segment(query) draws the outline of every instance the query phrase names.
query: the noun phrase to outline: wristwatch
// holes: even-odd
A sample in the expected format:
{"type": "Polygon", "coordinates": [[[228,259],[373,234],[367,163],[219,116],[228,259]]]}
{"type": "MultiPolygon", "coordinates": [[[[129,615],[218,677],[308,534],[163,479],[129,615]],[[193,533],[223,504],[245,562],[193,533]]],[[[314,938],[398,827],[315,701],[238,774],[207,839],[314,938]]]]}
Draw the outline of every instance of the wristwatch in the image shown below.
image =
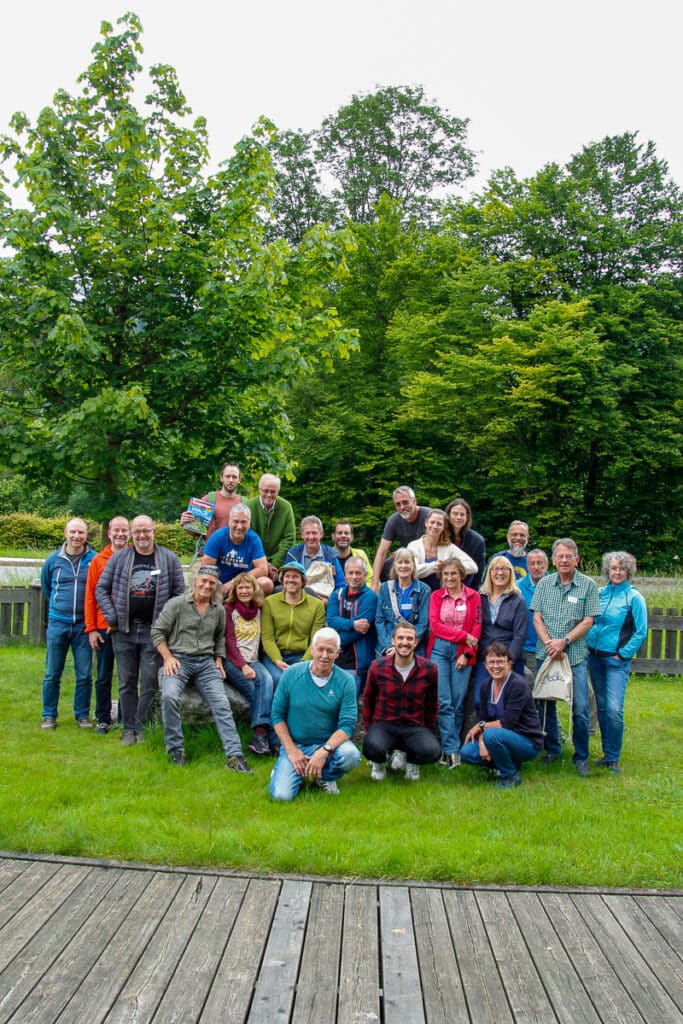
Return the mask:
{"type": "Polygon", "coordinates": [[[566,636],[563,639],[563,641],[566,647],[568,647],[571,643],[570,637],[566,636]]]}
{"type": "Polygon", "coordinates": [[[478,725],[482,732],[484,731],[487,723],[483,720],[482,720],[478,722],[478,725]]]}
{"type": "Polygon", "coordinates": [[[328,754],[332,753],[334,748],[328,743],[325,743],[322,747],[328,754]]]}

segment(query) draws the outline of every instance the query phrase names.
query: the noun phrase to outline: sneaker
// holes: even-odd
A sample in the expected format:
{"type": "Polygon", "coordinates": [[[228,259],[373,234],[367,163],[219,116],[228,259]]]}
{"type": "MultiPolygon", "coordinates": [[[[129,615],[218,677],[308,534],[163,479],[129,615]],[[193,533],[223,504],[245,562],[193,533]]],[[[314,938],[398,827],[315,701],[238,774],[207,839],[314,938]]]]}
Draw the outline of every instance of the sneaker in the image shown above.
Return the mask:
{"type": "Polygon", "coordinates": [[[135,743],[137,744],[141,744],[145,742],[145,737],[144,732],[139,732],[141,733],[135,733],[135,743]]]}
{"type": "Polygon", "coordinates": [[[405,771],[404,776],[407,781],[419,781],[420,773],[419,766],[415,764],[407,762],[405,766],[405,771]]]}
{"type": "Polygon", "coordinates": [[[277,758],[280,754],[281,746],[279,743],[270,743],[270,755],[277,758]]]}
{"type": "Polygon", "coordinates": [[[501,789],[510,789],[521,785],[521,778],[518,772],[512,775],[503,777],[498,781],[496,788],[501,789]]]}
{"type": "Polygon", "coordinates": [[[233,772],[252,775],[254,774],[243,755],[232,755],[227,757],[226,758],[225,767],[233,772]]]}
{"type": "Polygon", "coordinates": [[[172,764],[183,767],[187,766],[187,760],[184,751],[179,748],[169,751],[169,758],[172,764]]]}
{"type": "Polygon", "coordinates": [[[341,795],[338,787],[336,781],[327,781],[321,778],[315,778],[316,785],[329,795],[341,795]]]}
{"type": "Polygon", "coordinates": [[[41,722],[41,728],[44,730],[54,730],[56,727],[56,722],[55,718],[51,717],[44,717],[41,722]]]}
{"type": "Polygon", "coordinates": [[[594,762],[596,767],[608,767],[611,763],[607,757],[603,755],[603,757],[599,759],[594,762]]]}
{"type": "Polygon", "coordinates": [[[101,735],[108,734],[110,727],[108,723],[102,722],[98,722],[96,726],[95,733],[101,735]]]}
{"type": "Polygon", "coordinates": [[[605,761],[604,767],[610,771],[615,774],[620,774],[620,769],[618,761],[605,761]]]}
{"type": "Polygon", "coordinates": [[[398,772],[404,770],[406,763],[406,753],[401,750],[394,750],[391,757],[389,765],[391,771],[398,772]]]}
{"type": "Polygon", "coordinates": [[[248,745],[249,750],[256,755],[262,756],[270,754],[270,748],[265,731],[256,729],[253,734],[252,738],[248,745]]]}
{"type": "Polygon", "coordinates": [[[77,720],[77,726],[82,729],[91,729],[93,726],[92,722],[88,718],[84,717],[77,720]]]}
{"type": "Polygon", "coordinates": [[[132,746],[136,744],[136,736],[133,730],[126,730],[123,734],[121,741],[122,745],[127,746],[132,746]]]}
{"type": "Polygon", "coordinates": [[[442,752],[442,753],[438,761],[438,765],[444,767],[448,767],[449,762],[446,754],[442,752]]]}
{"type": "Polygon", "coordinates": [[[590,773],[590,769],[587,761],[583,760],[575,760],[575,765],[577,773],[580,777],[587,777],[590,773]]]}
{"type": "Polygon", "coordinates": [[[386,780],[386,765],[374,762],[371,762],[371,772],[370,777],[372,781],[380,782],[386,780]]]}
{"type": "Polygon", "coordinates": [[[447,755],[446,754],[447,766],[449,770],[456,768],[461,765],[461,758],[459,753],[455,753],[447,755]]]}
{"type": "Polygon", "coordinates": [[[549,765],[555,763],[559,758],[559,754],[555,753],[547,753],[541,760],[541,764],[549,765]]]}

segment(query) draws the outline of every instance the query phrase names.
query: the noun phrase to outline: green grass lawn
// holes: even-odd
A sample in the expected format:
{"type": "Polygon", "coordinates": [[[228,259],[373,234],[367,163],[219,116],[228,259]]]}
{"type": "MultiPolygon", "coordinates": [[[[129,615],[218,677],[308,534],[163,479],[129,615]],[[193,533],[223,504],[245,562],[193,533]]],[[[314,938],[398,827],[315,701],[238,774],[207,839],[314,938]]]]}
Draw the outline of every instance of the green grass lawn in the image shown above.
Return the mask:
{"type": "MultiPolygon", "coordinates": [[[[73,675],[67,670],[60,705],[59,727],[53,734],[40,731],[41,691],[44,648],[20,647],[0,648],[0,712],[3,768],[0,780],[0,848],[5,850],[104,858],[128,861],[354,877],[427,879],[463,883],[506,883],[669,888],[682,886],[683,836],[681,809],[681,680],[661,677],[632,677],[627,696],[627,726],[621,778],[596,768],[588,779],[578,779],[571,765],[571,748],[567,746],[561,764],[524,766],[522,787],[500,792],[475,769],[423,768],[419,784],[392,777],[383,784],[371,784],[366,764],[341,781],[339,798],[308,789],[291,805],[274,805],[266,794],[271,761],[249,757],[256,777],[239,776],[224,770],[221,747],[212,726],[188,730],[186,747],[190,763],[185,770],[167,764],[160,727],[140,746],[123,749],[117,729],[103,737],[76,729],[72,713],[73,675]]],[[[591,753],[600,757],[599,738],[594,738],[591,753]]]]}

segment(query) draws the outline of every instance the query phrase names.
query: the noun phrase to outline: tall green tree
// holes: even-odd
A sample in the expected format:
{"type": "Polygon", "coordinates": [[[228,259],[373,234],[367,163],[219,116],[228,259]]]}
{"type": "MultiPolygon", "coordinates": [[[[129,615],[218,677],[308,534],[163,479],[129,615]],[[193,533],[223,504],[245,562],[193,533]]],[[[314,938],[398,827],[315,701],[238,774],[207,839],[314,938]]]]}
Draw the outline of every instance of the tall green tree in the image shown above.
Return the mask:
{"type": "Polygon", "coordinates": [[[316,158],[312,133],[288,131],[279,131],[271,139],[268,147],[273,162],[274,176],[273,196],[269,207],[270,219],[267,228],[267,236],[272,239],[283,238],[293,245],[298,245],[309,230],[317,225],[329,222],[338,226],[341,220],[341,212],[338,204],[324,191],[321,176],[322,167],[316,158]]]}
{"type": "Polygon", "coordinates": [[[32,479],[50,479],[54,488],[67,494],[77,485],[87,488],[87,512],[103,515],[143,490],[173,488],[184,499],[194,479],[206,480],[223,454],[238,458],[248,470],[288,468],[289,425],[286,407],[292,385],[304,374],[354,345],[352,333],[344,330],[327,295],[346,257],[344,240],[315,228],[293,249],[283,239],[267,246],[262,235],[272,186],[268,123],[261,123],[217,174],[207,174],[207,133],[203,118],[193,121],[172,68],[161,64],[148,70],[152,86],[141,111],[134,102],[141,75],[141,24],[131,13],[119,20],[120,32],[105,22],[77,96],[60,90],[34,124],[18,113],[0,144],[5,167],[23,191],[15,204],[5,189],[0,194],[0,235],[8,253],[0,262],[0,346],[5,384],[1,407],[4,426],[0,457],[32,479]]]}

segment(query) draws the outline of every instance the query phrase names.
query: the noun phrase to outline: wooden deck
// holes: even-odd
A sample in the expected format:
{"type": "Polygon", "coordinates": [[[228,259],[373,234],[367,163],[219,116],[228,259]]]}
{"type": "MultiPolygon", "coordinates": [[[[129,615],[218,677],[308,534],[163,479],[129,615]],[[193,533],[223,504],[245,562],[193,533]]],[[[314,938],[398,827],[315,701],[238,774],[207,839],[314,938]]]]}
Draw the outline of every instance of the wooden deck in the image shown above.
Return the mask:
{"type": "Polygon", "coordinates": [[[380,1021],[390,1024],[556,1024],[681,1024],[683,1020],[683,894],[674,894],[461,888],[417,883],[403,884],[258,877],[207,871],[159,869],[0,854],[0,1024],[147,1024],[239,1024],[357,1024],[380,1021]]]}

